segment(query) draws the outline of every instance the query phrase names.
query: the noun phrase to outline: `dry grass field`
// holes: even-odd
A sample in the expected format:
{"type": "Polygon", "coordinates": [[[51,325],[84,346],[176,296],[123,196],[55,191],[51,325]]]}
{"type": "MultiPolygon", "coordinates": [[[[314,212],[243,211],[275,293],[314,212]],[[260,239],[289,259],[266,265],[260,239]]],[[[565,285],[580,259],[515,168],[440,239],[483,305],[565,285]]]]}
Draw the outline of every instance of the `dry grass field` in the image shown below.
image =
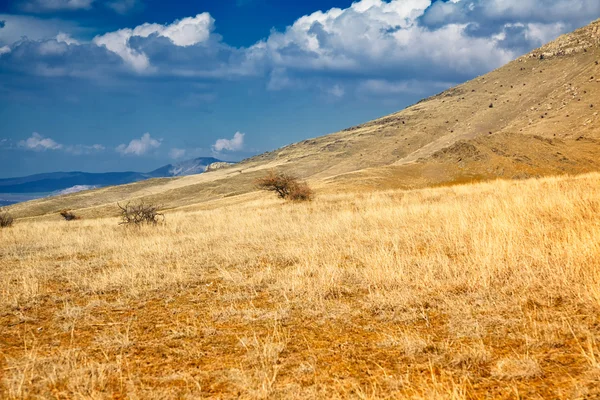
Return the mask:
{"type": "Polygon", "coordinates": [[[166,213],[166,225],[133,229],[118,225],[118,219],[50,220],[18,220],[14,227],[0,230],[0,398],[127,398],[150,399],[179,398],[412,398],[416,399],[535,398],[598,398],[600,394],[600,173],[579,176],[519,181],[503,181],[417,190],[321,195],[310,203],[284,203],[267,194],[223,206],[166,213]]]}

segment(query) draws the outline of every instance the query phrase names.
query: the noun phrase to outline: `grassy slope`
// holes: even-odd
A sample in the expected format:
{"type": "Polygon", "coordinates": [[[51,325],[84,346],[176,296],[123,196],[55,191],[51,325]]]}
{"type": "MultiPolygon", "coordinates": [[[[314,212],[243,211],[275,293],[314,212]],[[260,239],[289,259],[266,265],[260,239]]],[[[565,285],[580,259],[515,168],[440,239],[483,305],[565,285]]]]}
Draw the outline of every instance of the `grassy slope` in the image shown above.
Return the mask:
{"type": "Polygon", "coordinates": [[[582,173],[600,170],[600,64],[600,20],[584,28],[561,38],[497,70],[421,102],[402,111],[344,131],[294,144],[250,159],[230,169],[171,180],[156,180],[56,198],[33,201],[12,207],[13,213],[19,217],[42,215],[66,208],[78,209],[86,217],[114,213],[116,201],[144,197],[170,208],[181,207],[253,191],[253,180],[270,168],[279,168],[308,179],[322,192],[380,188],[413,188],[498,178],[523,178],[533,176],[582,173]]]}
{"type": "Polygon", "coordinates": [[[75,221],[18,221],[13,228],[0,230],[0,397],[5,398],[146,398],[324,398],[572,398],[600,396],[600,343],[600,290],[600,174],[521,181],[505,181],[410,191],[398,190],[321,196],[310,204],[284,204],[266,195],[241,202],[232,197],[214,213],[207,202],[195,211],[168,213],[166,226],[136,230],[124,229],[112,218],[75,221]]]}

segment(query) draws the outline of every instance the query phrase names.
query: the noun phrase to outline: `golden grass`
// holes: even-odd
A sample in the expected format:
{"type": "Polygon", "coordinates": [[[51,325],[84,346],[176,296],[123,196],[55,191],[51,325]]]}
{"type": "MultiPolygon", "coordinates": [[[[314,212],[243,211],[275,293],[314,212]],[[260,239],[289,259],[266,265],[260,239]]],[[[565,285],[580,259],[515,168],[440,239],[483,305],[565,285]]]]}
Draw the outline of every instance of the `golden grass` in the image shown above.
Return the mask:
{"type": "Polygon", "coordinates": [[[0,397],[5,398],[391,398],[582,398],[600,395],[600,173],[581,176],[522,181],[504,181],[424,190],[328,195],[304,204],[285,204],[269,197],[216,209],[169,213],[166,225],[129,230],[113,218],[73,221],[17,221],[13,228],[0,230],[0,397]]]}

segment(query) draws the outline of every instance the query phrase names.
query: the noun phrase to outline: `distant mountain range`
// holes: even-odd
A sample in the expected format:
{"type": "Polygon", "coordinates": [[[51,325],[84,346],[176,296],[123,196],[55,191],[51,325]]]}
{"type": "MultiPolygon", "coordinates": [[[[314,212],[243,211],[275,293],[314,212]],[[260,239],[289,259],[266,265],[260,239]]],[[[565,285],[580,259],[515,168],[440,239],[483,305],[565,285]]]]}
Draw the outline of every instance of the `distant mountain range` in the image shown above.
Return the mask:
{"type": "Polygon", "coordinates": [[[99,187],[126,184],[152,178],[183,176],[203,173],[210,164],[223,161],[212,157],[202,157],[173,164],[169,164],[147,173],[131,172],[88,173],[84,172],[59,172],[39,174],[15,178],[0,179],[0,193],[5,195],[0,197],[0,206],[11,204],[29,199],[55,194],[66,194],[99,187]]]}

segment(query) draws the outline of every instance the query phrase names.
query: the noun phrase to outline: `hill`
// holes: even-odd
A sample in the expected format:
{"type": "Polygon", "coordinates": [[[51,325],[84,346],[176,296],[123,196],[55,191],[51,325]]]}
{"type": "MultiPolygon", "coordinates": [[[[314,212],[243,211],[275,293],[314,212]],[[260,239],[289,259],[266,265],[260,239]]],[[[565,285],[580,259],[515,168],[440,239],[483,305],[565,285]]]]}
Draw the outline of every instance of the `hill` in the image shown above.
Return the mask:
{"type": "MultiPolygon", "coordinates": [[[[209,165],[222,161],[212,157],[201,157],[174,164],[169,164],[147,173],[131,172],[90,173],[82,172],[57,172],[32,175],[24,177],[0,179],[0,194],[9,195],[11,199],[22,198],[25,194],[29,197],[41,197],[51,195],[67,194],[102,187],[127,184],[153,178],[183,176],[205,172],[209,165]]],[[[18,202],[0,198],[0,205],[6,205],[18,202]]]]}
{"type": "Polygon", "coordinates": [[[172,180],[160,180],[102,189],[96,192],[31,202],[13,207],[17,216],[39,216],[66,207],[80,209],[84,215],[103,215],[111,210],[116,200],[146,198],[174,209],[254,191],[253,180],[268,169],[277,168],[307,179],[322,193],[359,189],[388,188],[415,188],[501,178],[514,179],[561,174],[574,174],[600,170],[600,45],[600,19],[587,26],[564,36],[489,73],[424,100],[397,113],[329,135],[300,142],[251,158],[224,170],[172,180]]]}

